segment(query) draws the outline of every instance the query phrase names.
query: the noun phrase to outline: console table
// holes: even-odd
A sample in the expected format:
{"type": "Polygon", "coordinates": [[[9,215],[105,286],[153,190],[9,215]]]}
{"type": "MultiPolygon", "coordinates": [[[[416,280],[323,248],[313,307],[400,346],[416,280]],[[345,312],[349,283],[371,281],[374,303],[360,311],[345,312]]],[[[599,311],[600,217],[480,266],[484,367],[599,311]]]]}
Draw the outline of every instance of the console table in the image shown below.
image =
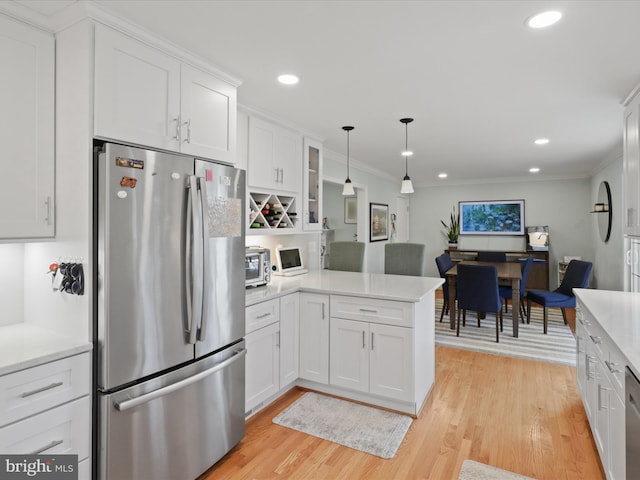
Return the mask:
{"type": "MultiPolygon", "coordinates": [[[[506,257],[508,262],[517,262],[533,256],[534,262],[530,271],[526,287],[527,290],[549,290],[549,251],[539,251],[527,250],[525,251],[506,251],[506,257]]],[[[452,248],[445,250],[451,257],[455,263],[464,260],[476,260],[478,254],[480,250],[460,250],[452,248]]]]}

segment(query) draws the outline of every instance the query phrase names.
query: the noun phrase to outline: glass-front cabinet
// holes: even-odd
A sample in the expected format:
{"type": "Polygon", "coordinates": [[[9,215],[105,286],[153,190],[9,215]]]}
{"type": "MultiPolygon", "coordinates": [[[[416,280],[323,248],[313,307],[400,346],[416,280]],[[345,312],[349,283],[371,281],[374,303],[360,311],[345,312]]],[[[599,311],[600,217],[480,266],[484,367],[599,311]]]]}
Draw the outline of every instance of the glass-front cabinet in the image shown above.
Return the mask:
{"type": "Polygon", "coordinates": [[[304,165],[303,188],[303,228],[306,230],[320,230],[322,227],[322,175],[323,155],[322,144],[314,139],[304,137],[304,165]]]}

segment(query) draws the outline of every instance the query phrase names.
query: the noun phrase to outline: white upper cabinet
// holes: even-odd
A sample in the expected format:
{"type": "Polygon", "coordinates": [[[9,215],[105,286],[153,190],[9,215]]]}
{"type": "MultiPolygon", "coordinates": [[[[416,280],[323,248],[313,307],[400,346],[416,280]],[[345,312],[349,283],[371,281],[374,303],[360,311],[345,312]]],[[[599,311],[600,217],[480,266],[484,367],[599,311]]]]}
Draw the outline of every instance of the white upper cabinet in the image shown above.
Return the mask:
{"type": "Polygon", "coordinates": [[[623,160],[624,182],[624,233],[628,235],[640,236],[640,131],[640,124],[639,120],[640,112],[640,93],[637,93],[625,103],[626,107],[624,112],[623,125],[623,160]]]}
{"type": "Polygon", "coordinates": [[[182,146],[181,151],[193,155],[233,163],[235,162],[237,111],[237,100],[235,87],[204,72],[186,65],[182,65],[181,76],[181,96],[182,146]]]}
{"type": "Polygon", "coordinates": [[[95,95],[94,136],[179,152],[229,163],[235,162],[237,93],[234,86],[203,71],[196,69],[161,51],[98,23],[95,28],[95,95]]]}
{"type": "Polygon", "coordinates": [[[53,36],[0,14],[0,63],[2,67],[0,78],[0,104],[2,108],[2,119],[0,123],[0,144],[2,148],[2,159],[0,163],[0,238],[33,238],[54,236],[54,65],[55,44],[53,36]]]}
{"type": "Polygon", "coordinates": [[[303,181],[303,226],[305,230],[318,230],[322,228],[323,182],[322,184],[323,156],[323,149],[321,143],[309,138],[304,138],[304,162],[303,166],[304,170],[303,181]]]}
{"type": "Polygon", "coordinates": [[[301,193],[302,177],[302,135],[275,124],[256,117],[249,117],[249,126],[248,171],[248,184],[250,188],[263,189],[296,193],[301,193]]]}

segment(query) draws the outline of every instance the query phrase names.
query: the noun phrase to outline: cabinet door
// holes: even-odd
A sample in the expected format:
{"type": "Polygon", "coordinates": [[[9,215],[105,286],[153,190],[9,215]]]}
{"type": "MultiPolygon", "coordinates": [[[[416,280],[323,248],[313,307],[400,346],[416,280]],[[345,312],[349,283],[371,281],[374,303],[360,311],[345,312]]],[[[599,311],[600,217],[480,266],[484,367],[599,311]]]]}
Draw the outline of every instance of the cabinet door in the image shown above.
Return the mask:
{"type": "Polygon", "coordinates": [[[302,170],[302,136],[286,129],[279,129],[278,134],[275,139],[275,144],[274,153],[276,161],[276,167],[280,169],[280,174],[279,189],[289,192],[301,192],[302,182],[301,174],[302,170]]]}
{"type": "Polygon", "coordinates": [[[609,465],[608,478],[611,480],[624,480],[626,477],[626,446],[625,431],[626,427],[625,422],[625,405],[621,398],[613,391],[610,396],[609,427],[609,465]]]}
{"type": "Polygon", "coordinates": [[[586,354],[586,343],[588,335],[585,327],[583,324],[584,321],[581,313],[581,309],[577,309],[576,312],[576,378],[578,389],[583,398],[586,394],[586,386],[587,374],[586,361],[587,363],[586,354]]]}
{"type": "Polygon", "coordinates": [[[330,384],[364,392],[369,392],[369,364],[370,328],[368,323],[336,318],[330,318],[330,384]]]}
{"type": "Polygon", "coordinates": [[[627,107],[624,112],[623,129],[623,161],[624,183],[624,233],[631,235],[640,235],[640,229],[640,140],[639,136],[640,124],[639,118],[640,102],[640,97],[635,97],[627,107]]]}
{"type": "Polygon", "coordinates": [[[247,412],[279,391],[279,364],[277,342],[279,330],[279,324],[275,323],[246,335],[246,344],[247,352],[245,366],[246,375],[245,386],[245,411],[247,412]]]}
{"type": "Polygon", "coordinates": [[[602,464],[606,471],[608,468],[609,432],[609,395],[611,392],[611,386],[608,380],[605,372],[605,368],[600,361],[595,361],[596,388],[595,395],[596,395],[595,408],[593,412],[595,419],[593,431],[594,439],[600,453],[602,464]]]}
{"type": "Polygon", "coordinates": [[[413,330],[409,328],[391,326],[379,324],[370,324],[370,393],[400,400],[409,401],[413,400],[413,330]]]}
{"type": "Polygon", "coordinates": [[[273,189],[278,185],[279,172],[275,165],[274,154],[275,133],[271,124],[255,117],[249,117],[249,136],[248,163],[247,184],[253,187],[273,189]]]}
{"type": "Polygon", "coordinates": [[[299,293],[289,295],[285,296],[280,299],[280,334],[279,338],[280,360],[280,389],[296,380],[299,375],[299,302],[299,293]]]}
{"type": "Polygon", "coordinates": [[[174,151],[179,151],[180,111],[180,62],[151,47],[102,25],[95,25],[95,94],[94,133],[96,137],[111,139],[174,151]]]}
{"type": "Polygon", "coordinates": [[[300,327],[299,356],[300,362],[299,369],[301,378],[325,384],[329,382],[329,297],[326,295],[306,293],[300,293],[300,327]]]}
{"type": "Polygon", "coordinates": [[[300,192],[302,183],[301,174],[302,152],[302,137],[294,132],[274,124],[255,117],[250,117],[249,122],[248,182],[248,186],[288,192],[300,192]]]}
{"type": "Polygon", "coordinates": [[[181,87],[181,152],[230,163],[235,163],[237,97],[235,87],[206,73],[182,64],[181,87]]]}
{"type": "Polygon", "coordinates": [[[597,407],[596,403],[597,387],[596,375],[598,360],[595,352],[595,348],[592,341],[589,339],[585,343],[585,394],[583,397],[583,402],[592,430],[595,428],[595,411],[597,407]]]}
{"type": "Polygon", "coordinates": [[[0,78],[0,104],[2,108],[2,127],[0,131],[0,144],[2,148],[2,160],[0,170],[0,238],[53,237],[54,231],[54,37],[50,35],[4,16],[0,15],[0,63],[2,67],[0,78]]]}
{"type": "Polygon", "coordinates": [[[323,155],[322,144],[306,137],[304,140],[304,154],[303,197],[303,228],[309,230],[318,230],[322,228],[322,222],[323,214],[322,207],[323,189],[322,185],[323,155]]]}

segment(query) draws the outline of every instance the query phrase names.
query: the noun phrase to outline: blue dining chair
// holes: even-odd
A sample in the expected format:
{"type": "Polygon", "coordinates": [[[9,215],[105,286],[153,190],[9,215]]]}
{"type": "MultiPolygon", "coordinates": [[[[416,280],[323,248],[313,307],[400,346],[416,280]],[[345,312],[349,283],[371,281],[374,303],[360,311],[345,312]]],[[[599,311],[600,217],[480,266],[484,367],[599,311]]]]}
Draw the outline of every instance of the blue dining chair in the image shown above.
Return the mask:
{"type": "Polygon", "coordinates": [[[530,323],[531,306],[532,302],[543,306],[543,333],[547,334],[548,313],[547,309],[555,307],[561,309],[565,325],[567,325],[566,308],[575,308],[576,302],[572,289],[575,288],[586,288],[592,268],[592,263],[578,260],[572,260],[568,266],[563,279],[559,287],[555,291],[532,290],[528,291],[526,296],[527,300],[527,323],[530,323]]]}
{"type": "MultiPolygon", "coordinates": [[[[526,261],[523,263],[519,288],[520,294],[520,313],[523,324],[526,316],[524,302],[526,291],[526,286],[528,279],[529,273],[533,264],[533,257],[528,257],[526,261]]],[[[512,298],[513,294],[513,290],[511,286],[500,286],[499,289],[501,297],[504,301],[505,307],[505,312],[507,312],[508,303],[512,298]]]]}
{"type": "Polygon", "coordinates": [[[449,287],[448,280],[445,273],[455,265],[448,253],[443,253],[435,259],[436,264],[439,272],[440,277],[444,279],[444,284],[442,285],[443,293],[443,304],[440,317],[440,322],[444,321],[443,320],[444,314],[449,312],[449,287]]]}
{"type": "Polygon", "coordinates": [[[506,262],[506,253],[501,251],[479,251],[476,257],[476,261],[493,262],[506,262]]]}
{"type": "MultiPolygon", "coordinates": [[[[497,267],[490,265],[486,266],[482,265],[467,265],[462,263],[457,265],[457,299],[458,303],[456,335],[459,336],[460,322],[460,316],[462,310],[463,324],[466,319],[466,310],[471,310],[476,312],[495,313],[496,319],[496,342],[499,342],[499,332],[503,330],[502,301],[499,291],[498,284],[497,267]]],[[[480,317],[478,314],[478,326],[480,326],[480,317]]]]}

